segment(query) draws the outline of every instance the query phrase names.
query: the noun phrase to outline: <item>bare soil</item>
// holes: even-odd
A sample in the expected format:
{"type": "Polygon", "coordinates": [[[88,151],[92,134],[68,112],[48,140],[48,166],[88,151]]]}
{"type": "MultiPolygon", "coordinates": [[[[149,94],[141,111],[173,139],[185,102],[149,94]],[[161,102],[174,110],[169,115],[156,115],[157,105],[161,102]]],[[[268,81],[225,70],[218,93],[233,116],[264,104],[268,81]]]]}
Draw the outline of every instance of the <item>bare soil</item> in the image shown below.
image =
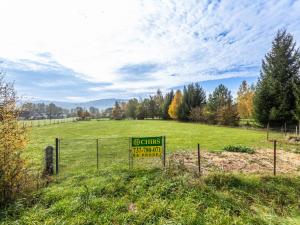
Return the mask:
{"type": "MultiPolygon", "coordinates": [[[[274,153],[273,149],[258,149],[254,154],[234,152],[215,152],[201,151],[201,172],[205,174],[218,171],[231,172],[250,173],[255,174],[269,174],[273,173],[274,163],[274,153]]],[[[300,154],[285,151],[281,150],[277,150],[277,170],[277,174],[286,174],[291,173],[295,174],[300,174],[300,154]]],[[[198,170],[198,158],[196,152],[179,152],[171,154],[170,161],[171,165],[178,165],[190,171],[197,172],[198,170]]]]}

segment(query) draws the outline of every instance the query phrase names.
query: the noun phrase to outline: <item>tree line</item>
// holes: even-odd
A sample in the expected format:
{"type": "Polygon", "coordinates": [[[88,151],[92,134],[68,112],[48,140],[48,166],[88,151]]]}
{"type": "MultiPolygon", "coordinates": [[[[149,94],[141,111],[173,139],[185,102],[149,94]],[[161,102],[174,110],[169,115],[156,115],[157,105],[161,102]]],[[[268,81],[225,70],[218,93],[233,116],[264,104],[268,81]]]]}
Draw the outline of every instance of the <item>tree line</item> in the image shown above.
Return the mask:
{"type": "Polygon", "coordinates": [[[44,103],[36,103],[26,102],[28,103],[24,103],[21,107],[21,111],[20,116],[24,119],[37,119],[41,116],[42,116],[46,117],[43,119],[54,119],[68,117],[78,117],[84,120],[84,119],[89,118],[99,118],[101,117],[101,113],[99,109],[95,107],[92,106],[87,109],[82,107],[78,107],[70,109],[63,108],[58,106],[53,103],[46,104],[44,103]]]}
{"type": "Polygon", "coordinates": [[[257,84],[249,86],[246,81],[242,82],[237,93],[236,99],[234,99],[229,89],[222,84],[215,88],[213,92],[207,96],[205,91],[198,83],[194,83],[184,86],[182,90],[172,90],[164,95],[159,89],[155,94],[143,99],[132,98],[127,102],[116,102],[114,107],[111,110],[110,118],[119,120],[127,118],[136,119],[157,119],[201,122],[210,124],[233,125],[238,125],[240,118],[254,119],[261,125],[266,126],[267,124],[277,126],[285,123],[292,124],[300,123],[300,53],[293,39],[293,36],[284,29],[280,29],[277,33],[272,43],[272,47],[269,53],[267,53],[262,61],[261,72],[257,84]]]}
{"type": "Polygon", "coordinates": [[[127,118],[143,120],[144,119],[163,119],[168,120],[170,119],[182,121],[187,121],[204,122],[213,124],[238,125],[239,117],[237,110],[237,105],[233,100],[233,98],[229,90],[223,85],[219,85],[207,99],[204,89],[197,83],[192,83],[183,87],[183,90],[170,91],[164,95],[159,89],[155,95],[139,100],[135,98],[131,99],[127,102],[116,102],[112,110],[111,117],[118,120],[127,118]]]}

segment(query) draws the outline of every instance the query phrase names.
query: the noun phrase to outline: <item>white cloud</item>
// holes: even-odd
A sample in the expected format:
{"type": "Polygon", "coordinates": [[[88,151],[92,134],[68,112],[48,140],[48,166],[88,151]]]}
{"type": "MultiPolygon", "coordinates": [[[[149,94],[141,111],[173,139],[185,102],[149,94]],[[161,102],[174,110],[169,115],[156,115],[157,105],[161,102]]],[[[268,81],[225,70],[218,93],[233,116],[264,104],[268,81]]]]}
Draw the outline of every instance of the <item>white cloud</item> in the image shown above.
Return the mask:
{"type": "Polygon", "coordinates": [[[300,1],[275,0],[271,1],[258,0],[254,1],[186,1],[162,0],[158,1],[128,0],[124,1],[116,0],[109,0],[105,1],[95,0],[82,1],[78,0],[53,0],[49,1],[31,0],[24,1],[20,0],[3,1],[1,2],[0,25],[1,29],[0,42],[0,57],[16,62],[32,70],[44,69],[42,66],[30,63],[30,61],[37,61],[55,67],[54,61],[65,67],[72,69],[85,79],[95,82],[112,82],[113,85],[106,87],[91,87],[90,90],[96,91],[127,90],[135,93],[139,91],[152,90],[158,87],[162,89],[179,85],[189,82],[238,76],[257,76],[261,59],[268,50],[277,29],[286,26],[294,35],[297,41],[300,42],[300,33],[299,29],[300,19],[300,1]],[[137,64],[152,63],[164,65],[163,69],[150,74],[151,81],[120,81],[123,76],[116,71],[121,67],[131,64],[137,64]],[[257,69],[245,71],[239,71],[240,66],[246,66],[257,69]],[[51,53],[51,60],[44,56],[38,53],[51,53]],[[21,63],[20,58],[29,60],[21,63]],[[216,70],[228,71],[221,73],[216,70]]]}

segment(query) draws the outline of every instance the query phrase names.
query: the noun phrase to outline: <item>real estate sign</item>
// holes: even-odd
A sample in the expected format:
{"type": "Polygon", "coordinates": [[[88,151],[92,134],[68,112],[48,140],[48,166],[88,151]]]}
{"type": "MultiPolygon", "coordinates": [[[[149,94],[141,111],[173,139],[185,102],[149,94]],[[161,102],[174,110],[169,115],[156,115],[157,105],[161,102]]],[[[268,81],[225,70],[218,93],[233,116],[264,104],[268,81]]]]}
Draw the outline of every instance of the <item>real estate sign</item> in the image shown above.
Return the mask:
{"type": "Polygon", "coordinates": [[[132,157],[136,158],[137,157],[162,157],[163,151],[163,137],[161,136],[157,137],[132,137],[131,139],[131,143],[132,157]]]}

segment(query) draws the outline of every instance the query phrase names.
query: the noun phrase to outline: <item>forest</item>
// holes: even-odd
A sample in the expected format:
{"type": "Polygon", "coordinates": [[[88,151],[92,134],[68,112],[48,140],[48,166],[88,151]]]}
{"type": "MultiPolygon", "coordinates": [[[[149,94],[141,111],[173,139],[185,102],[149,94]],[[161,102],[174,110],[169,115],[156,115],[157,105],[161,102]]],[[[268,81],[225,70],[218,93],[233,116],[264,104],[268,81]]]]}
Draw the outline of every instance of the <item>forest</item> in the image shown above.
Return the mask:
{"type": "Polygon", "coordinates": [[[262,61],[261,72],[258,81],[255,85],[249,85],[245,80],[241,83],[235,99],[233,97],[230,90],[222,84],[216,87],[214,91],[207,96],[205,90],[197,83],[192,83],[185,86],[181,89],[168,91],[164,96],[159,89],[156,94],[143,99],[132,98],[127,102],[116,102],[111,112],[111,118],[118,120],[128,118],[134,119],[159,118],[157,119],[201,122],[210,124],[229,125],[234,126],[239,124],[239,119],[255,119],[260,125],[265,126],[270,125],[275,126],[279,126],[283,124],[295,124],[299,123],[300,117],[300,79],[299,75],[300,61],[300,52],[293,40],[293,36],[284,29],[277,32],[277,34],[273,41],[271,50],[267,53],[262,61]]]}

